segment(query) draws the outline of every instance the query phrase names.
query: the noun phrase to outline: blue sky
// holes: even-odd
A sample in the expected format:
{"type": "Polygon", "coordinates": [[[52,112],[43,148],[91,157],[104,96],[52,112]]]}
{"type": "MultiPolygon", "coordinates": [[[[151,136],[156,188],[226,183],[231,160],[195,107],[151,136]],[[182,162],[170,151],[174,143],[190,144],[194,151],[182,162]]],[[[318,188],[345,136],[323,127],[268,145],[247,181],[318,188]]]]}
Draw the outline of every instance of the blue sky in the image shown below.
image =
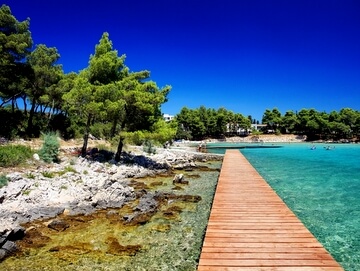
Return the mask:
{"type": "Polygon", "coordinates": [[[31,21],[30,26],[34,43],[57,48],[61,56],[60,60],[65,72],[78,71],[88,66],[89,57],[104,32],[108,32],[114,48],[127,57],[125,63],[132,71],[151,70],[151,78],[160,86],[171,85],[172,89],[169,95],[169,101],[162,106],[163,113],[176,114],[185,106],[192,108],[203,106],[216,109],[223,107],[234,112],[252,116],[260,121],[266,109],[278,108],[283,115],[288,110],[298,111],[304,108],[328,112],[348,107],[360,111],[360,1],[356,0],[154,0],[114,0],[90,1],[64,0],[60,1],[42,0],[4,0],[3,3],[9,5],[14,16],[21,21],[29,17],[31,21]]]}

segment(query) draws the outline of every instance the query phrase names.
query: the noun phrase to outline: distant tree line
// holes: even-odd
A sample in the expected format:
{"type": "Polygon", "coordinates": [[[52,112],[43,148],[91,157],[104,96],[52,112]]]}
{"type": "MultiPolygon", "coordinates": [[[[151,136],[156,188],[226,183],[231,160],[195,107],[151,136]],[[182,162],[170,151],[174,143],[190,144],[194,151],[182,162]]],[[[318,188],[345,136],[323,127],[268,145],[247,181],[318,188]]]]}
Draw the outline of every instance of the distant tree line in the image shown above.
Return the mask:
{"type": "MultiPolygon", "coordinates": [[[[89,57],[88,66],[77,73],[73,72],[65,74],[62,67],[59,63],[60,55],[55,47],[50,48],[43,44],[34,46],[29,28],[30,19],[20,22],[13,16],[9,6],[3,4],[0,8],[0,137],[11,139],[18,137],[26,138],[39,137],[43,132],[58,131],[64,139],[80,137],[84,139],[82,154],[85,154],[90,134],[98,138],[109,139],[117,143],[116,159],[118,159],[125,139],[140,145],[149,139],[161,143],[174,139],[199,139],[238,135],[245,136],[259,131],[252,130],[251,124],[260,124],[250,116],[246,117],[239,113],[234,113],[224,108],[216,109],[208,109],[203,106],[197,109],[182,108],[180,113],[170,122],[165,122],[162,117],[161,105],[166,102],[171,86],[159,87],[150,78],[150,72],[146,70],[132,72],[125,64],[125,55],[119,56],[117,51],[113,47],[108,33],[104,33],[95,48],[94,54],[89,57]]],[[[264,111],[262,132],[287,133],[294,133],[307,135],[309,139],[350,139],[359,137],[360,118],[359,112],[348,108],[328,113],[317,111],[313,109],[304,109],[298,112],[288,111],[283,117],[277,108],[264,111]]]]}
{"type": "Polygon", "coordinates": [[[140,141],[157,134],[154,138],[160,141],[165,141],[174,137],[176,132],[177,125],[164,123],[160,107],[166,100],[171,87],[167,86],[159,88],[156,83],[150,79],[150,72],[146,70],[133,72],[125,65],[125,55],[118,56],[118,51],[114,50],[108,33],[104,33],[95,48],[94,54],[90,55],[88,67],[77,73],[73,72],[65,74],[62,67],[58,63],[60,55],[55,47],[50,48],[43,44],[34,47],[32,38],[29,30],[30,19],[20,22],[12,15],[10,7],[2,4],[0,11],[0,136],[10,139],[16,137],[38,137],[42,132],[51,131],[59,131],[65,139],[82,135],[84,139],[82,154],[86,152],[89,135],[111,139],[118,138],[117,159],[120,154],[126,137],[134,137],[134,132],[143,131],[140,141]]]}
{"type": "Polygon", "coordinates": [[[259,121],[257,121],[250,116],[246,117],[238,113],[234,113],[223,108],[217,110],[213,109],[209,109],[202,106],[196,109],[182,108],[180,113],[175,116],[178,126],[177,137],[184,139],[194,139],[199,140],[207,138],[219,138],[227,136],[247,136],[250,134],[267,133],[282,134],[295,134],[306,135],[308,140],[315,140],[319,139],[328,140],[338,140],[342,139],[353,140],[358,140],[360,133],[360,112],[349,108],[341,109],[339,112],[333,111],[329,113],[319,112],[314,109],[303,109],[298,112],[289,110],[283,116],[277,108],[265,110],[261,121],[262,125],[256,125],[257,130],[253,124],[259,124],[259,121]]]}
{"type": "Polygon", "coordinates": [[[240,131],[246,131],[250,130],[252,121],[251,116],[246,117],[239,113],[234,113],[224,108],[221,108],[217,110],[207,108],[202,106],[197,109],[190,109],[184,106],[179,113],[174,117],[178,125],[177,138],[182,139],[189,139],[200,140],[206,138],[219,138],[225,136],[231,136],[238,135],[240,131]]]}

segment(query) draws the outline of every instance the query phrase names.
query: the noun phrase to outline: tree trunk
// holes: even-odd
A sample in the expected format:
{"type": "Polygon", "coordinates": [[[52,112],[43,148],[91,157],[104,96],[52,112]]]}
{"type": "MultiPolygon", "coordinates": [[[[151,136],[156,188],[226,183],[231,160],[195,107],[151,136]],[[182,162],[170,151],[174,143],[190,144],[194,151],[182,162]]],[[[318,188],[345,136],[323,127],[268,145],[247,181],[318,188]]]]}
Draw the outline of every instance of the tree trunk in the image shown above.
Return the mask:
{"type": "Polygon", "coordinates": [[[14,114],[15,110],[15,99],[12,99],[12,114],[14,114]]]}
{"type": "Polygon", "coordinates": [[[88,117],[86,126],[84,135],[83,140],[83,144],[81,154],[82,157],[85,157],[86,156],[88,141],[90,130],[91,118],[91,114],[89,114],[88,117]]]}
{"type": "MultiPolygon", "coordinates": [[[[124,143],[125,137],[120,134],[121,131],[123,131],[125,127],[126,123],[126,117],[122,120],[121,125],[120,132],[119,131],[120,137],[117,149],[117,151],[115,155],[115,161],[118,162],[120,161],[120,158],[122,150],[124,143]]],[[[126,108],[125,106],[125,110],[126,112],[126,108]]]]}
{"type": "Polygon", "coordinates": [[[27,129],[27,135],[31,137],[32,137],[33,133],[32,134],[33,126],[33,119],[35,111],[36,103],[35,99],[33,99],[31,104],[31,108],[29,114],[27,129]]]}
{"type": "Polygon", "coordinates": [[[118,143],[117,151],[115,155],[115,161],[118,162],[120,161],[120,158],[123,146],[123,142],[125,138],[122,136],[120,136],[119,145],[118,143]]]}
{"type": "Polygon", "coordinates": [[[27,115],[27,109],[26,96],[25,95],[23,96],[22,97],[24,105],[24,114],[27,115]]]}

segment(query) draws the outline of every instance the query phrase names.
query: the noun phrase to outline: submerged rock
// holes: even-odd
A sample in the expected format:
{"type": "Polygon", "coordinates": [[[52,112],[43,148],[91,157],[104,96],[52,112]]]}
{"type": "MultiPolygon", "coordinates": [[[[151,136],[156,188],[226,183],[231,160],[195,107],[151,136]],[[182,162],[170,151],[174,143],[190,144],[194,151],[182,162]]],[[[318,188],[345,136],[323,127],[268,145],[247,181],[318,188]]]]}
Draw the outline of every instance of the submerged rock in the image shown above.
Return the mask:
{"type": "Polygon", "coordinates": [[[48,228],[58,231],[63,231],[70,227],[70,225],[66,222],[62,220],[58,219],[53,219],[55,220],[51,220],[47,225],[48,228]]]}
{"type": "Polygon", "coordinates": [[[107,243],[109,247],[107,251],[107,253],[115,255],[124,256],[133,256],[143,248],[139,245],[121,245],[117,239],[113,237],[109,237],[106,242],[107,243]]]}
{"type": "Polygon", "coordinates": [[[173,179],[173,184],[188,184],[189,182],[185,180],[184,175],[182,174],[176,174],[174,178],[173,179]]]}
{"type": "Polygon", "coordinates": [[[21,227],[15,227],[14,229],[10,230],[4,230],[4,231],[0,233],[0,261],[9,256],[13,254],[17,251],[18,251],[18,247],[15,241],[22,239],[25,235],[25,228],[21,227]]]}
{"type": "MultiPolygon", "coordinates": [[[[145,154],[137,155],[130,153],[122,153],[122,159],[118,164],[114,161],[107,162],[98,158],[100,151],[94,149],[89,159],[79,157],[66,159],[58,164],[42,164],[31,172],[13,172],[7,175],[9,182],[7,186],[0,188],[0,260],[15,252],[17,248],[15,241],[20,240],[20,247],[42,247],[48,242],[49,237],[43,235],[35,228],[29,228],[25,233],[25,230],[19,230],[19,225],[33,221],[54,218],[61,214],[72,216],[80,214],[89,215],[98,210],[121,207],[137,198],[139,202],[137,206],[133,208],[132,213],[124,216],[122,220],[131,225],[147,223],[158,210],[160,206],[174,200],[194,202],[201,200],[200,196],[184,195],[177,195],[170,193],[148,193],[148,186],[144,183],[135,181],[134,178],[139,178],[147,176],[158,176],[158,174],[170,174],[174,168],[182,168],[191,169],[197,167],[196,161],[203,161],[207,154],[196,154],[185,152],[174,152],[164,149],[151,156],[145,154]]],[[[125,247],[134,253],[139,252],[139,247],[129,247],[118,244],[113,240],[108,253],[121,254],[125,247]]],[[[68,223],[60,219],[52,219],[47,226],[55,231],[63,231],[70,227],[68,223]]],[[[183,174],[179,174],[174,177],[174,184],[187,184],[183,174]]],[[[168,209],[163,214],[169,217],[176,216],[177,210],[168,209]]],[[[163,183],[155,181],[150,186],[159,186],[163,183]]],[[[109,217],[116,217],[116,213],[108,213],[109,217]]],[[[122,221],[120,215],[118,221],[122,221]]],[[[65,248],[59,247],[59,251],[65,248]]],[[[54,252],[58,248],[53,248],[54,252]]]]}

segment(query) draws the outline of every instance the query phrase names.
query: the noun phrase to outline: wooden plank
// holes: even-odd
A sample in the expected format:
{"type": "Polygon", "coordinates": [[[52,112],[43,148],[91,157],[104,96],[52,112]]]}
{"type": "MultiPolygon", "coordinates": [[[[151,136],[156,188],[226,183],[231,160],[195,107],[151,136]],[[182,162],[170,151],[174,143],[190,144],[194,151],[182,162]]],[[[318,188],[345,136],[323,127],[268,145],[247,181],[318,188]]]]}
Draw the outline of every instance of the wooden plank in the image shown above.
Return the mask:
{"type": "Polygon", "coordinates": [[[328,267],[320,266],[322,267],[314,266],[309,267],[307,266],[296,266],[285,267],[281,266],[271,267],[241,267],[241,269],[238,268],[240,267],[224,266],[199,266],[198,271],[332,271],[337,270],[333,268],[335,267],[328,267]]]}
{"type": "Polygon", "coordinates": [[[290,271],[344,270],[317,240],[250,164],[238,150],[228,150],[225,155],[216,190],[198,266],[198,271],[209,270],[241,270],[245,271],[266,270],[290,271]]]}
{"type": "Polygon", "coordinates": [[[271,252],[251,252],[235,253],[237,252],[232,253],[216,252],[203,252],[203,259],[208,259],[212,260],[219,259],[223,260],[227,259],[234,260],[240,260],[238,259],[245,260],[265,260],[263,259],[272,260],[279,260],[277,259],[284,260],[317,260],[315,259],[324,260],[333,260],[330,254],[322,252],[322,253],[313,254],[296,252],[297,253],[291,253],[281,252],[275,253],[271,252]]]}
{"type": "MultiPolygon", "coordinates": [[[[210,259],[204,258],[202,264],[205,265],[211,266],[211,265],[215,266],[219,266],[248,267],[254,266],[255,267],[277,267],[284,266],[288,267],[293,266],[291,267],[302,266],[310,266],[314,267],[319,266],[333,267],[333,268],[337,267],[336,263],[333,259],[329,260],[324,260],[315,258],[313,259],[276,259],[272,260],[266,259],[210,259]]],[[[342,270],[340,269],[332,269],[335,270],[342,270]]]]}

